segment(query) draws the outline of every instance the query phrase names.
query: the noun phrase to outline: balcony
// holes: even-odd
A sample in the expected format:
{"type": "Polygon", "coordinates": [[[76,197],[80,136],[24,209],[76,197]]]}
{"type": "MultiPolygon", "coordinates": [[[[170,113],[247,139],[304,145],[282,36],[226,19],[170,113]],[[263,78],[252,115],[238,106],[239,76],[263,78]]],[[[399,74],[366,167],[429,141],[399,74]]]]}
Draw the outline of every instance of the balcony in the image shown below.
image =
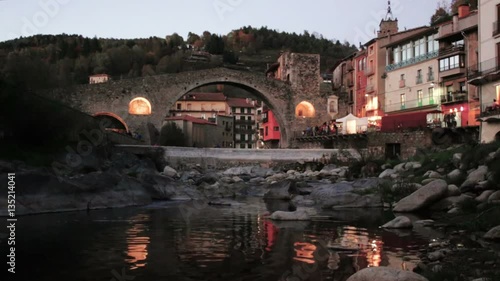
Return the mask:
{"type": "Polygon", "coordinates": [[[467,73],[467,77],[470,83],[474,85],[481,85],[483,82],[479,79],[475,81],[470,81],[476,78],[486,78],[485,76],[493,74],[495,74],[500,70],[500,66],[498,63],[498,57],[494,58],[490,59],[480,63],[477,65],[469,67],[466,72],[467,73]]]}
{"type": "Polygon", "coordinates": [[[427,82],[433,82],[434,80],[434,74],[435,73],[431,72],[427,74],[427,82]]]}
{"type": "Polygon", "coordinates": [[[404,110],[419,109],[422,107],[429,107],[436,106],[438,105],[437,101],[433,99],[425,98],[426,99],[408,100],[403,103],[399,102],[390,104],[386,104],[384,110],[386,112],[392,112],[404,110]]]}
{"type": "Polygon", "coordinates": [[[365,69],[365,74],[366,76],[370,76],[374,74],[375,72],[375,68],[373,67],[369,67],[365,69]]]}
{"type": "Polygon", "coordinates": [[[464,53],[465,49],[464,50],[464,45],[460,44],[461,45],[455,45],[457,46],[452,45],[439,49],[439,57],[449,56],[461,53],[464,53]]]}
{"type": "Polygon", "coordinates": [[[431,59],[437,57],[439,53],[438,51],[434,51],[417,57],[412,58],[408,60],[397,63],[391,64],[386,66],[386,71],[388,72],[404,67],[414,64],[431,59]]]}
{"type": "Polygon", "coordinates": [[[481,117],[486,117],[499,116],[500,114],[500,106],[498,105],[494,106],[490,105],[484,105],[482,106],[481,107],[481,112],[478,117],[483,118],[481,117]]]}
{"type": "Polygon", "coordinates": [[[454,91],[441,96],[441,103],[444,104],[460,102],[467,101],[467,92],[465,91],[454,91]]]}
{"type": "Polygon", "coordinates": [[[236,134],[251,134],[255,133],[255,130],[249,129],[235,129],[234,132],[236,134]]]}
{"type": "Polygon", "coordinates": [[[405,81],[405,79],[401,79],[399,82],[399,88],[404,88],[406,86],[405,81]]]}
{"type": "Polygon", "coordinates": [[[495,37],[499,35],[500,33],[500,22],[498,21],[497,21],[493,23],[493,29],[492,36],[495,37]]]}
{"type": "Polygon", "coordinates": [[[371,93],[375,91],[375,86],[371,84],[370,84],[366,86],[366,91],[367,95],[369,93],[371,93]]]}
{"type": "Polygon", "coordinates": [[[447,70],[441,71],[440,70],[439,76],[442,78],[458,75],[465,75],[467,72],[465,68],[466,67],[458,67],[458,65],[457,63],[457,67],[452,68],[447,70]]]}
{"type": "Polygon", "coordinates": [[[235,125],[255,125],[255,120],[235,120],[235,125]]]}
{"type": "Polygon", "coordinates": [[[416,84],[422,84],[423,83],[423,79],[422,75],[417,75],[416,78],[416,84]]]}

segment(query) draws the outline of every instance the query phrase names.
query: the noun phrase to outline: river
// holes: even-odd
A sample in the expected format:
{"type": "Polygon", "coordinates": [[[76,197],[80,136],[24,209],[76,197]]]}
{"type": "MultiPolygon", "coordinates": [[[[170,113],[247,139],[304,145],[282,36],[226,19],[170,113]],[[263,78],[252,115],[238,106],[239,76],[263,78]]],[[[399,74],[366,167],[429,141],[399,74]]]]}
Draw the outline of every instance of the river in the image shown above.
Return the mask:
{"type": "MultiPolygon", "coordinates": [[[[139,281],[160,280],[284,280],[287,275],[290,280],[345,280],[355,272],[368,266],[386,266],[412,269],[418,262],[418,250],[427,245],[434,234],[420,233],[416,231],[386,231],[378,227],[392,218],[392,214],[379,210],[351,210],[339,212],[330,211],[321,213],[309,222],[272,222],[265,217],[269,212],[288,208],[287,203],[275,201],[265,203],[260,199],[248,199],[232,207],[214,206],[197,202],[158,202],[144,207],[47,214],[19,217],[16,229],[16,277],[27,276],[22,280],[93,280],[139,281]]],[[[0,233],[1,253],[7,253],[6,237],[8,230],[2,229],[0,233]]]]}

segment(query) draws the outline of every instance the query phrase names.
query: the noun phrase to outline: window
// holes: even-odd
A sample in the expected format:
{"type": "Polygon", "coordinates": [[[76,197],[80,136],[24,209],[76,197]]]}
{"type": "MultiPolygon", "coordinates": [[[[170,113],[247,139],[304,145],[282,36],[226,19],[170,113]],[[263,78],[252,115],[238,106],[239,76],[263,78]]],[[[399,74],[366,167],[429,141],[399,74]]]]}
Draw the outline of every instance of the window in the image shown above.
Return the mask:
{"type": "Polygon", "coordinates": [[[466,83],[464,82],[459,82],[459,86],[460,92],[465,93],[467,91],[466,87],[466,83]]]}
{"type": "Polygon", "coordinates": [[[415,57],[418,57],[426,54],[425,50],[426,45],[425,42],[425,38],[422,38],[414,42],[414,53],[415,57]]]}
{"type": "Polygon", "coordinates": [[[188,111],[191,110],[192,105],[189,103],[187,105],[187,109],[188,111]]]}
{"type": "Polygon", "coordinates": [[[236,108],[234,106],[232,109],[231,107],[232,113],[236,113],[236,108]]]}
{"type": "Polygon", "coordinates": [[[251,114],[252,113],[252,109],[251,108],[247,108],[247,114],[251,114]]]}
{"type": "Polygon", "coordinates": [[[454,69],[460,67],[464,67],[464,57],[462,56],[456,55],[454,56],[442,59],[439,62],[439,67],[440,67],[439,71],[446,71],[452,69],[454,69]]]}
{"type": "Polygon", "coordinates": [[[275,130],[273,131],[279,131],[279,127],[277,126],[276,125],[273,129],[275,130]]]}
{"type": "Polygon", "coordinates": [[[248,144],[248,148],[251,149],[252,148],[252,144],[248,144]]]}
{"type": "Polygon", "coordinates": [[[439,42],[436,40],[434,39],[438,36],[434,35],[432,35],[427,37],[427,53],[431,53],[437,51],[438,51],[439,47],[439,42]]]}
{"type": "Polygon", "coordinates": [[[429,87],[431,88],[428,88],[428,94],[429,104],[434,104],[434,90],[433,92],[434,88],[433,87],[429,87]]]}
{"type": "Polygon", "coordinates": [[[434,76],[433,69],[432,67],[428,67],[428,74],[427,81],[429,82],[434,80],[434,76]]]}
{"type": "Polygon", "coordinates": [[[245,147],[246,149],[245,144],[241,143],[243,144],[240,144],[240,148],[244,149],[245,147]]]}
{"type": "Polygon", "coordinates": [[[181,103],[177,103],[177,110],[181,110],[181,103]]]}
{"type": "Polygon", "coordinates": [[[420,69],[418,70],[417,71],[416,84],[421,84],[423,82],[422,79],[423,81],[422,76],[422,70],[420,69]]]}
{"type": "Polygon", "coordinates": [[[370,46],[369,49],[369,53],[371,56],[374,52],[374,46],[370,46]]]}
{"type": "Polygon", "coordinates": [[[246,139],[246,135],[245,134],[241,134],[241,138],[240,139],[241,141],[245,141],[246,139]]]}
{"type": "Polygon", "coordinates": [[[417,93],[418,105],[421,106],[422,106],[423,102],[423,92],[422,90],[418,90],[417,93]]]}
{"type": "Polygon", "coordinates": [[[405,74],[401,74],[400,76],[400,80],[405,80],[405,74]]]}
{"type": "Polygon", "coordinates": [[[201,114],[201,119],[206,119],[206,115],[205,114],[201,114]]]}
{"type": "Polygon", "coordinates": [[[268,131],[269,127],[266,126],[265,129],[265,136],[268,136],[268,131]]]}
{"type": "Polygon", "coordinates": [[[404,93],[400,95],[401,110],[402,109],[406,108],[405,107],[406,98],[404,93]]]}
{"type": "Polygon", "coordinates": [[[395,64],[401,62],[401,54],[399,46],[397,47],[393,50],[393,54],[394,62],[395,64]]]}

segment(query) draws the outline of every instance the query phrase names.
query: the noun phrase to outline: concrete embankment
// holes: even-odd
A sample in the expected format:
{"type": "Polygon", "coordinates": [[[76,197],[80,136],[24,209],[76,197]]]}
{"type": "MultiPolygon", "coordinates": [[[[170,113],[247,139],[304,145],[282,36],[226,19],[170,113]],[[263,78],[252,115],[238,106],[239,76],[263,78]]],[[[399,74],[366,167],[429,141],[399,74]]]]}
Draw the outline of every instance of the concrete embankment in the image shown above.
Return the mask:
{"type": "Polygon", "coordinates": [[[178,168],[186,165],[195,164],[199,164],[204,168],[208,167],[218,169],[222,169],[234,166],[242,166],[250,164],[260,164],[266,166],[272,166],[276,164],[289,163],[300,161],[304,162],[323,159],[328,160],[332,158],[342,161],[347,161],[361,158],[360,154],[354,149],[266,149],[262,150],[250,149],[234,149],[212,148],[169,147],[148,146],[126,145],[119,145],[119,149],[138,155],[161,157],[168,162],[171,167],[178,168]]]}

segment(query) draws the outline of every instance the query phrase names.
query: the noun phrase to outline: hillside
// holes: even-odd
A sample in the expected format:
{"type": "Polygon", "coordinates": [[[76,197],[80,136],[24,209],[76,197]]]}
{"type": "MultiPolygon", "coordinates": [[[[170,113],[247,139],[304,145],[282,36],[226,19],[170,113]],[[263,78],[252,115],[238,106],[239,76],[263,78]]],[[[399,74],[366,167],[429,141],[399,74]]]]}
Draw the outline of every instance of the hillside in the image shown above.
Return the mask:
{"type": "Polygon", "coordinates": [[[164,38],[155,37],[136,39],[90,38],[77,35],[38,35],[0,42],[0,80],[9,84],[21,86],[33,89],[46,88],[88,83],[88,76],[92,74],[107,73],[114,79],[123,79],[224,66],[241,68],[263,73],[269,63],[274,63],[282,51],[317,53],[321,54],[321,70],[325,71],[333,66],[335,62],[353,52],[357,49],[348,43],[333,42],[318,35],[311,35],[306,31],[302,34],[280,32],[263,27],[258,29],[250,27],[243,27],[223,36],[214,34],[207,31],[200,35],[189,33],[186,39],[175,33],[164,38]]]}

